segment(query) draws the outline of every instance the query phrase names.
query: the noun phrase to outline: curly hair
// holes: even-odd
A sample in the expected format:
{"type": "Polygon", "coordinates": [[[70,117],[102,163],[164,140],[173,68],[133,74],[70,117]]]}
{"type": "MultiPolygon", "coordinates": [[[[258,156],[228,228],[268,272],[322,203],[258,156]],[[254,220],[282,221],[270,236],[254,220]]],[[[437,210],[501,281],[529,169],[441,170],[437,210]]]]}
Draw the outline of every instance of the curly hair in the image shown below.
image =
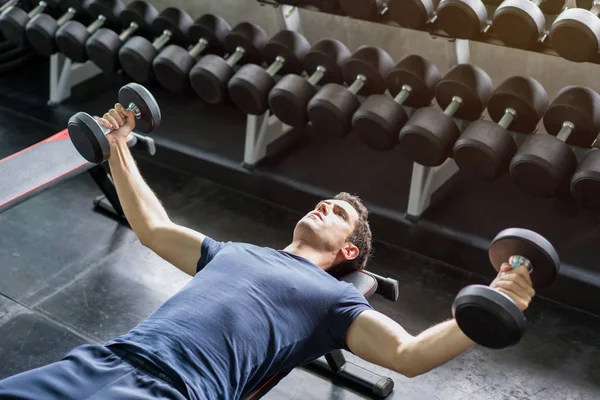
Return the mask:
{"type": "Polygon", "coordinates": [[[364,270],[372,254],[372,235],[368,220],[369,212],[359,197],[345,192],[340,192],[333,199],[347,202],[357,211],[359,216],[355,229],[350,234],[346,240],[354,244],[359,250],[359,256],[352,260],[345,261],[336,266],[335,271],[335,275],[341,275],[356,271],[364,270]]]}

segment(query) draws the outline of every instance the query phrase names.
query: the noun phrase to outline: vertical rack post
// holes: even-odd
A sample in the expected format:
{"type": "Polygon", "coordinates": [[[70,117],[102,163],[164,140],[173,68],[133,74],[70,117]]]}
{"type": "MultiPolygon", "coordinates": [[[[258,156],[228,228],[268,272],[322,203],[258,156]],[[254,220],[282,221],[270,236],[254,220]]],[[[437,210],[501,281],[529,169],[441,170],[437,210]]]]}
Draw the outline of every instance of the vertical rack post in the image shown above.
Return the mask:
{"type": "Polygon", "coordinates": [[[90,61],[83,63],[72,63],[72,61],[61,53],[56,53],[50,57],[50,88],[48,105],[53,106],[57,105],[68,99],[71,95],[71,88],[76,85],[103,72],[95,64],[90,61]]]}
{"type": "MultiPolygon", "coordinates": [[[[242,166],[249,169],[254,168],[256,164],[266,157],[267,153],[267,146],[274,141],[286,134],[291,128],[281,122],[268,111],[261,115],[247,115],[246,136],[244,155],[242,166]]],[[[288,30],[295,31],[302,34],[302,29],[299,10],[296,6],[282,5],[276,5],[274,8],[277,14],[278,26],[280,30],[288,30]]]]}
{"type": "MultiPolygon", "coordinates": [[[[418,220],[430,205],[433,194],[445,183],[458,172],[458,167],[453,159],[449,158],[440,166],[432,167],[427,167],[413,162],[413,168],[409,192],[409,199],[406,214],[407,219],[414,220],[418,220]]],[[[447,42],[447,54],[450,69],[457,64],[468,63],[470,58],[469,40],[454,39],[447,42]]]]}

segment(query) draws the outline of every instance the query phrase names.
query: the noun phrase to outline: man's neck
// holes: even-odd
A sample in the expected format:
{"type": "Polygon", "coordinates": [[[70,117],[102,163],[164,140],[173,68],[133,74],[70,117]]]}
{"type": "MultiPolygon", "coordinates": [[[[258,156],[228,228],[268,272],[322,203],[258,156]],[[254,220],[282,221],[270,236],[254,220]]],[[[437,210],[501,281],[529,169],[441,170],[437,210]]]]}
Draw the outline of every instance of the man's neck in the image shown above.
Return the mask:
{"type": "Polygon", "coordinates": [[[306,259],[312,262],[318,266],[322,269],[326,271],[333,262],[333,256],[317,249],[304,243],[299,241],[293,242],[284,249],[283,250],[287,252],[306,259]]]}

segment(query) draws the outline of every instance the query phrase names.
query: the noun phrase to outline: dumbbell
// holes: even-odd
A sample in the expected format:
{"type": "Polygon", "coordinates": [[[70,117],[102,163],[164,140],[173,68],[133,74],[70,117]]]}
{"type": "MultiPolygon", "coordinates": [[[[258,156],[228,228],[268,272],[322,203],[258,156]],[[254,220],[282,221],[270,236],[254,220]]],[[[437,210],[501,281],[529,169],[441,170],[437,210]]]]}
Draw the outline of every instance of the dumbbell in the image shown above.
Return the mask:
{"type": "Polygon", "coordinates": [[[484,4],[481,0],[441,0],[437,9],[437,20],[442,29],[452,38],[465,39],[473,39],[486,30],[488,26],[488,17],[487,10],[484,4]]]}
{"type": "Polygon", "coordinates": [[[507,129],[524,134],[532,133],[548,107],[548,96],[543,86],[537,81],[532,78],[523,76],[514,76],[508,78],[499,85],[489,99],[487,108],[492,121],[484,120],[477,120],[470,123],[455,144],[453,150],[453,158],[460,169],[471,176],[490,181],[496,179],[502,172],[507,171],[511,160],[518,148],[512,136],[507,129]]]}
{"type": "Polygon", "coordinates": [[[189,79],[189,73],[196,62],[199,55],[203,53],[209,53],[223,55],[223,44],[231,29],[230,25],[222,18],[211,14],[206,14],[198,18],[190,28],[188,34],[190,42],[195,44],[189,51],[177,45],[169,45],[159,54],[154,58],[153,65],[154,74],[161,85],[171,91],[177,93],[184,92],[190,86],[189,79]]]}
{"type": "Polygon", "coordinates": [[[386,0],[339,0],[339,5],[346,15],[352,18],[372,20],[381,15],[385,8],[386,4],[386,0]]]}
{"type": "Polygon", "coordinates": [[[0,16],[0,30],[5,38],[12,44],[19,47],[23,47],[27,44],[26,31],[26,26],[29,21],[36,16],[44,12],[49,7],[54,6],[58,3],[53,0],[43,0],[36,4],[38,5],[28,13],[21,8],[20,7],[12,6],[5,10],[0,16]]]}
{"type": "Polygon", "coordinates": [[[600,211],[600,153],[596,147],[599,143],[597,137],[593,145],[592,149],[587,152],[571,178],[570,186],[572,195],[579,205],[585,208],[596,212],[600,211]]]}
{"type": "Polygon", "coordinates": [[[444,110],[429,107],[421,108],[415,112],[401,130],[398,138],[400,147],[406,150],[406,156],[411,158],[415,162],[424,166],[437,166],[442,164],[446,159],[452,155],[452,147],[460,135],[460,131],[453,117],[470,121],[478,119],[485,108],[493,89],[491,78],[481,68],[468,64],[458,64],[451,69],[440,81],[436,87],[435,92],[436,101],[444,110]]]}
{"type": "Polygon", "coordinates": [[[310,101],[307,107],[309,119],[316,130],[322,134],[326,134],[335,137],[343,137],[351,130],[352,116],[359,107],[360,103],[357,94],[368,96],[385,92],[386,88],[385,78],[390,72],[394,65],[392,57],[382,49],[374,46],[362,46],[342,65],[342,72],[345,82],[350,85],[346,87],[336,83],[325,84],[310,101]]]}
{"type": "Polygon", "coordinates": [[[308,51],[303,60],[304,70],[312,75],[307,79],[295,74],[288,74],[281,79],[269,93],[269,105],[272,113],[281,121],[289,126],[298,127],[308,123],[307,105],[311,99],[317,92],[316,84],[339,83],[343,82],[341,66],[351,55],[350,51],[342,42],[332,39],[325,39],[318,42],[308,51]]]}
{"type": "Polygon", "coordinates": [[[152,30],[157,36],[153,42],[141,36],[135,36],[129,39],[119,50],[119,59],[121,66],[125,73],[135,81],[140,82],[147,82],[152,78],[153,74],[152,63],[157,54],[161,51],[166,44],[171,43],[185,45],[187,38],[187,34],[193,23],[191,16],[181,9],[174,7],[168,7],[157,16],[152,23],[152,30]]]}
{"type": "Polygon", "coordinates": [[[58,50],[55,39],[55,35],[59,28],[79,14],[83,12],[82,0],[59,0],[59,6],[65,13],[57,20],[48,13],[41,13],[31,19],[27,24],[25,28],[25,32],[28,42],[37,53],[48,57],[57,52],[58,50]]]}
{"type": "Polygon", "coordinates": [[[556,18],[551,27],[549,33],[550,42],[554,50],[562,57],[568,60],[576,62],[583,62],[591,60],[598,52],[600,47],[600,20],[598,17],[600,13],[600,1],[596,0],[577,0],[578,8],[567,9],[556,18]]]}
{"type": "Polygon", "coordinates": [[[519,149],[511,161],[510,168],[510,174],[515,184],[526,193],[536,197],[552,197],[567,188],[568,182],[576,167],[577,163],[576,157],[569,145],[581,147],[590,147],[600,130],[600,95],[588,87],[580,86],[567,86],[559,91],[544,115],[543,122],[548,134],[537,134],[530,137],[519,149]]]}
{"type": "Polygon", "coordinates": [[[546,28],[546,21],[545,14],[557,14],[564,6],[566,0],[504,0],[495,11],[492,20],[492,24],[494,31],[505,44],[512,47],[527,49],[532,48],[544,33],[546,28]]]}
{"type": "Polygon", "coordinates": [[[264,60],[270,65],[266,70],[255,64],[246,64],[229,80],[228,85],[229,96],[233,103],[242,111],[248,114],[257,115],[265,113],[269,108],[268,97],[269,92],[276,84],[274,76],[279,73],[301,74],[303,70],[302,59],[311,47],[309,43],[302,35],[293,31],[285,30],[277,33],[265,46],[263,50],[264,60]]]}
{"type": "Polygon", "coordinates": [[[151,25],[158,13],[157,9],[152,5],[146,1],[137,0],[129,4],[126,9],[122,11],[119,17],[119,22],[124,29],[119,35],[112,29],[102,28],[95,32],[86,42],[86,51],[90,60],[96,64],[103,72],[114,72],[118,70],[119,66],[119,62],[118,55],[120,47],[134,34],[142,36],[150,36],[151,32],[151,25]]]}
{"type": "MultiPolygon", "coordinates": [[[[71,140],[74,146],[84,159],[94,164],[99,164],[109,159],[110,155],[110,145],[106,135],[114,130],[98,124],[92,116],[84,112],[78,112],[69,119],[68,124],[68,132],[71,140]]],[[[135,119],[136,131],[148,133],[156,129],[159,125],[161,121],[161,112],[156,100],[150,92],[144,87],[136,83],[129,83],[121,88],[118,93],[119,103],[134,113],[135,119]]],[[[138,140],[143,137],[134,135],[138,140]]]]}
{"type": "Polygon", "coordinates": [[[400,60],[386,78],[388,89],[394,98],[384,94],[376,94],[368,97],[354,114],[352,122],[354,132],[358,135],[359,139],[369,147],[376,150],[389,150],[397,144],[399,131],[409,119],[407,112],[403,109],[403,105],[418,108],[427,106],[433,99],[435,88],[441,77],[439,72],[433,63],[418,55],[409,55],[400,60]]]}
{"type": "MultiPolygon", "coordinates": [[[[471,285],[462,289],[455,298],[452,307],[452,313],[460,329],[473,341],[483,346],[494,349],[501,349],[517,344],[526,330],[526,320],[524,314],[519,307],[511,298],[500,291],[484,285],[471,285]]],[[[547,239],[535,232],[520,228],[510,228],[501,232],[493,239],[489,248],[489,257],[492,265],[498,272],[504,262],[509,262],[514,270],[525,265],[529,272],[533,287],[536,291],[553,283],[559,273],[560,265],[560,259],[555,249],[547,239]]]]}
{"type": "Polygon", "coordinates": [[[95,21],[86,27],[79,21],[70,20],[57,30],[55,38],[58,50],[73,62],[78,63],[83,63],[89,59],[86,48],[86,43],[89,37],[99,29],[105,25],[112,27],[117,26],[119,16],[126,7],[121,0],[86,0],[83,7],[95,21]]]}
{"type": "Polygon", "coordinates": [[[226,60],[216,55],[209,54],[201,58],[190,72],[190,82],[193,89],[203,100],[211,104],[220,104],[227,98],[227,85],[229,80],[234,74],[234,66],[240,63],[260,64],[262,58],[261,53],[269,39],[265,31],[259,26],[247,22],[243,22],[234,27],[224,41],[225,49],[229,56],[226,60]]]}
{"type": "Polygon", "coordinates": [[[438,0],[388,0],[388,14],[390,18],[404,28],[414,29],[418,29],[422,27],[435,16],[438,0]]]}

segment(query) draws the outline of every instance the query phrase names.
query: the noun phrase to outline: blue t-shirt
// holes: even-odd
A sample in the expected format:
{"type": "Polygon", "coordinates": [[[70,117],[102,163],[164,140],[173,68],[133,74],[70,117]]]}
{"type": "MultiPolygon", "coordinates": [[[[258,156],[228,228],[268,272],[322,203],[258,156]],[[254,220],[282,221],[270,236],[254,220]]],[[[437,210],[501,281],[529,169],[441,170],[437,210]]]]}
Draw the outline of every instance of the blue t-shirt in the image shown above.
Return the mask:
{"type": "Polygon", "coordinates": [[[203,243],[195,277],[140,324],[128,333],[111,341],[107,345],[117,344],[146,358],[169,374],[178,376],[185,384],[192,399],[239,399],[248,396],[265,379],[310,362],[335,349],[348,349],[345,341],[346,333],[353,320],[363,311],[372,308],[361,293],[351,284],[338,280],[308,260],[287,252],[243,243],[220,242],[207,237],[203,243]]]}

